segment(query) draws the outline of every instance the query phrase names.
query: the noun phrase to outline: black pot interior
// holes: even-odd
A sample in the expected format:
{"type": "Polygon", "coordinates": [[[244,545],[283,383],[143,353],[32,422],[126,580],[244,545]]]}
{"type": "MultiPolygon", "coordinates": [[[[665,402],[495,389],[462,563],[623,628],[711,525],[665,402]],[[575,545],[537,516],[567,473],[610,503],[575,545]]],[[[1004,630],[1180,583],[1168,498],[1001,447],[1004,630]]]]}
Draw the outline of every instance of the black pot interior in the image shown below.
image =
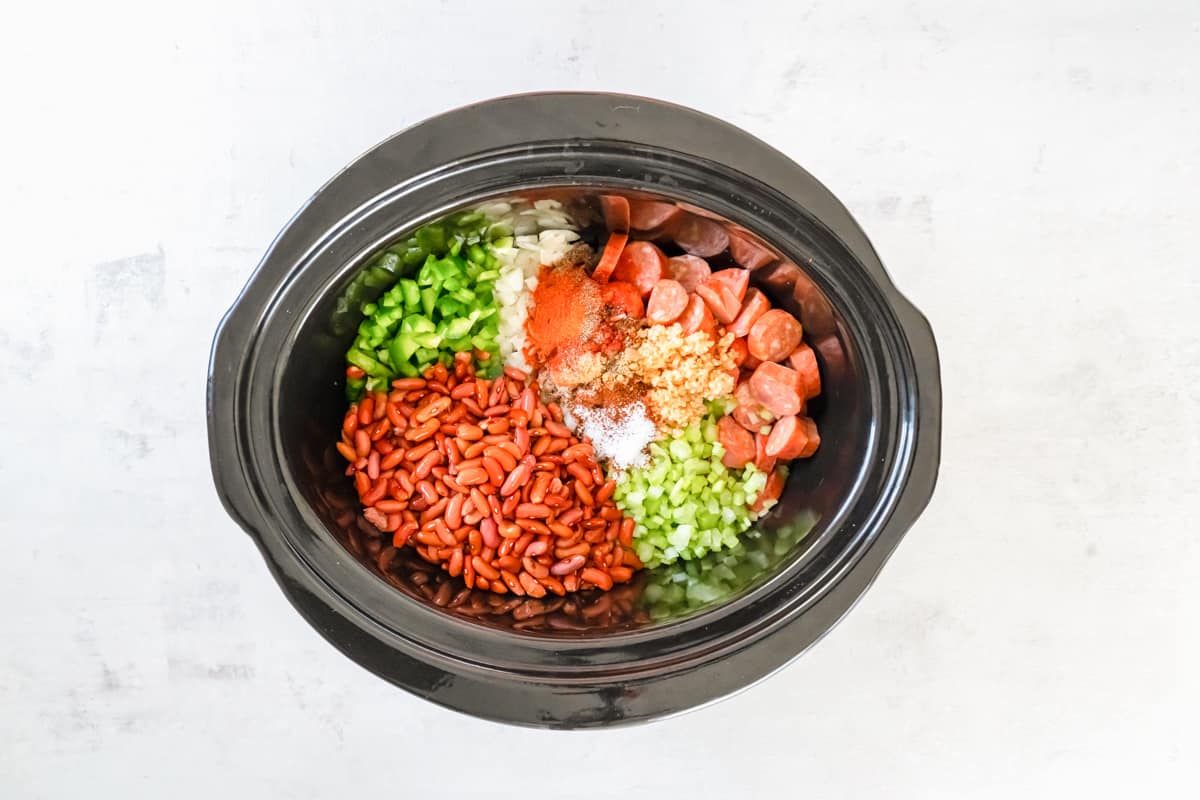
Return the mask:
{"type": "MultiPolygon", "coordinates": [[[[861,357],[835,304],[794,261],[755,234],[715,214],[685,204],[686,214],[723,228],[734,244],[709,260],[714,269],[738,265],[735,254],[753,268],[750,282],[768,294],[773,304],[798,316],[805,330],[805,339],[817,354],[822,376],[822,394],[808,406],[823,440],[814,458],[794,462],[780,503],[744,535],[740,549],[708,556],[700,561],[645,570],[631,582],[606,593],[588,592],[562,598],[533,599],[469,590],[405,548],[398,550],[362,517],[343,461],[334,448],[345,409],[344,356],[361,318],[361,306],[386,289],[386,285],[369,286],[364,277],[378,247],[321,294],[297,330],[291,352],[279,374],[278,425],[285,472],[303,500],[328,533],[372,573],[411,600],[483,625],[545,635],[574,637],[646,629],[674,622],[734,602],[784,571],[814,560],[836,535],[840,513],[854,491],[868,457],[873,415],[864,385],[861,357]]],[[[597,190],[573,188],[539,193],[561,199],[584,226],[584,239],[602,247],[606,234],[597,190]]],[[[682,252],[668,229],[637,234],[655,240],[670,256],[682,252]]],[[[604,193],[674,203],[668,196],[604,189],[604,193]]],[[[397,230],[384,246],[405,239],[411,230],[397,230]]]]}

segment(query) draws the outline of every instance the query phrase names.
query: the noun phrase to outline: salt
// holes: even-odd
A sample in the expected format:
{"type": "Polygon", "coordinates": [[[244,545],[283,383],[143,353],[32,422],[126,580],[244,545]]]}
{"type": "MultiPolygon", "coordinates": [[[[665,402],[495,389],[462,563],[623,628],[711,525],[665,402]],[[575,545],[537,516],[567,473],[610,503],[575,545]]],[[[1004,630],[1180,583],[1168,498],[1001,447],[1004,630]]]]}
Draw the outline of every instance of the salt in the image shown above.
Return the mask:
{"type": "Polygon", "coordinates": [[[614,468],[621,470],[644,465],[648,460],[647,447],[657,436],[657,427],[648,417],[644,406],[640,401],[623,407],[588,407],[577,404],[571,405],[567,412],[574,418],[576,432],[590,438],[599,456],[609,460],[614,468]]]}

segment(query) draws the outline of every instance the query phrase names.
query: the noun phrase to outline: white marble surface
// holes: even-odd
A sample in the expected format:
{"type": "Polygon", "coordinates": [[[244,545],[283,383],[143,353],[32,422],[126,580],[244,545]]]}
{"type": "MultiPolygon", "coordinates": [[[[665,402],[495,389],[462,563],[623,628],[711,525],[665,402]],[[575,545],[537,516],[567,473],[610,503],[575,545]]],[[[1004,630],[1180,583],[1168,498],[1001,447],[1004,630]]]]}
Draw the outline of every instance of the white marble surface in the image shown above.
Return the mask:
{"type": "Polygon", "coordinates": [[[6,221],[0,299],[0,420],[3,433],[0,596],[0,797],[518,796],[502,787],[583,797],[790,796],[845,798],[1196,796],[1197,764],[1200,459],[1200,9],[1194,1],[849,4],[827,0],[769,5],[743,2],[557,4],[349,3],[28,4],[8,13],[0,38],[5,89],[0,208],[6,221]],[[204,375],[212,330],[278,228],[341,165],[391,132],[445,108],[494,95],[543,88],[613,89],[658,96],[721,115],[779,146],[828,184],[860,219],[901,287],[930,317],[940,342],[945,392],[943,475],[934,501],[858,608],[821,644],[778,676],[727,702],[686,717],[632,730],[569,734],[508,729],[442,710],[389,687],[335,652],[290,609],[249,541],[220,509],[209,478],[204,415],[204,375]]]}

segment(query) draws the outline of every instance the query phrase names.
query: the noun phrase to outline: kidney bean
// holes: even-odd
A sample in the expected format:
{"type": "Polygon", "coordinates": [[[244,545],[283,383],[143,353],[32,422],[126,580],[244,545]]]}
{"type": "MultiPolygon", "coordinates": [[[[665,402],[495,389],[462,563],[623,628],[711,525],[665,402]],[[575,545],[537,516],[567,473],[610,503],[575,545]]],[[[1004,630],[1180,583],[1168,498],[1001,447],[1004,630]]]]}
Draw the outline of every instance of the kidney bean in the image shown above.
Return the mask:
{"type": "Polygon", "coordinates": [[[421,544],[427,546],[435,547],[440,545],[440,540],[436,533],[432,530],[427,531],[419,530],[410,537],[421,544]]]}
{"type": "Polygon", "coordinates": [[[385,419],[382,419],[377,422],[373,422],[365,428],[359,428],[359,430],[365,430],[372,442],[377,442],[385,436],[392,428],[392,424],[385,419]]]}
{"type": "Polygon", "coordinates": [[[534,519],[518,519],[514,522],[523,530],[536,535],[551,535],[551,530],[546,524],[534,519]]]}
{"type": "Polygon", "coordinates": [[[436,449],[436,442],[430,441],[423,444],[410,448],[405,455],[405,459],[412,462],[417,462],[426,455],[436,449]]]}
{"type": "Polygon", "coordinates": [[[550,571],[548,566],[540,563],[528,556],[522,558],[522,566],[524,571],[533,577],[539,579],[544,579],[550,575],[550,571]]]}
{"type": "Polygon", "coordinates": [[[480,532],[483,542],[488,548],[497,548],[501,542],[497,524],[494,520],[489,517],[482,520],[479,527],[480,532]]]}
{"type": "Polygon", "coordinates": [[[443,458],[442,454],[436,450],[432,450],[423,456],[413,469],[412,473],[413,477],[419,480],[428,476],[433,469],[442,462],[443,458]]]}
{"type": "Polygon", "coordinates": [[[546,589],[536,578],[530,574],[525,572],[521,572],[518,577],[520,583],[522,587],[529,596],[536,598],[540,598],[546,596],[546,589]]]}
{"type": "Polygon", "coordinates": [[[459,471],[457,477],[457,482],[463,486],[474,486],[488,482],[489,477],[485,469],[478,467],[474,467],[459,471]]]}
{"type": "MultiPolygon", "coordinates": [[[[499,489],[501,496],[507,497],[522,488],[531,478],[533,469],[533,456],[526,456],[510,473],[499,489]]],[[[518,506],[518,517],[522,516],[518,506]]]]}
{"type": "Polygon", "coordinates": [[[344,442],[337,442],[335,446],[337,450],[347,461],[352,463],[357,460],[358,457],[356,449],[352,446],[344,442]]]}
{"type": "MultiPolygon", "coordinates": [[[[497,406],[507,397],[507,388],[503,379],[497,379],[493,382],[486,406],[497,406]]],[[[481,407],[486,404],[480,403],[481,407]]]]}
{"type": "Polygon", "coordinates": [[[447,566],[447,572],[452,577],[456,577],[461,574],[464,558],[463,553],[461,549],[455,549],[452,554],[447,566]]]}
{"type": "Polygon", "coordinates": [[[432,437],[439,432],[440,425],[436,419],[431,419],[424,423],[405,429],[404,436],[407,440],[419,443],[424,441],[432,437]]]}
{"type": "Polygon", "coordinates": [[[456,435],[459,438],[471,442],[476,441],[482,438],[484,434],[483,429],[476,425],[469,423],[460,423],[457,428],[456,435]]]}
{"type": "Polygon", "coordinates": [[[489,434],[496,435],[502,435],[508,432],[511,426],[508,418],[498,418],[488,421],[487,428],[489,434]]]}
{"type": "Polygon", "coordinates": [[[380,458],[378,452],[372,451],[368,457],[367,470],[368,477],[373,481],[379,478],[380,472],[380,458]]]}
{"type": "Polygon", "coordinates": [[[506,477],[505,471],[500,463],[495,459],[486,455],[481,460],[481,464],[487,473],[491,484],[499,488],[504,485],[506,477]]]}
{"type": "Polygon", "coordinates": [[[520,493],[515,493],[501,501],[501,511],[505,517],[510,517],[514,514],[517,507],[520,503],[522,499],[520,493]]]}
{"type": "Polygon", "coordinates": [[[580,574],[580,578],[585,581],[591,583],[604,591],[611,589],[613,585],[613,578],[606,572],[596,568],[589,567],[581,570],[580,574]]]}
{"type": "Polygon", "coordinates": [[[464,458],[469,459],[480,457],[483,453],[490,445],[483,441],[476,441],[468,444],[463,450],[463,454],[464,458]]]}
{"type": "MultiPolygon", "coordinates": [[[[580,482],[585,486],[590,487],[593,485],[594,481],[592,474],[581,462],[572,462],[566,465],[566,470],[580,482]]],[[[585,501],[587,505],[593,505],[592,501],[585,501]]]]}
{"type": "Polygon", "coordinates": [[[522,457],[529,452],[530,444],[530,439],[527,428],[517,427],[513,431],[513,443],[518,452],[513,454],[515,457],[522,457]]]}
{"type": "Polygon", "coordinates": [[[404,460],[406,453],[402,449],[396,448],[389,453],[380,461],[380,469],[384,471],[395,469],[404,460]]]}
{"type": "Polygon", "coordinates": [[[456,529],[460,527],[462,523],[462,511],[464,502],[466,496],[456,493],[449,497],[447,505],[444,513],[446,524],[452,529],[456,529]]]}
{"type": "Polygon", "coordinates": [[[459,463],[456,468],[456,472],[461,472],[462,470],[478,468],[483,466],[482,458],[477,457],[464,460],[459,463]]]}
{"type": "Polygon", "coordinates": [[[525,555],[529,557],[535,557],[543,555],[549,551],[550,547],[550,539],[549,537],[553,535],[554,531],[548,528],[544,538],[540,538],[531,543],[525,550],[525,555]]]}
{"type": "Polygon", "coordinates": [[[471,558],[471,563],[476,573],[483,578],[490,580],[494,580],[500,577],[499,572],[478,556],[471,558]]]}
{"type": "Polygon", "coordinates": [[[626,517],[621,522],[621,528],[618,538],[621,544],[629,547],[632,543],[632,539],[635,528],[635,523],[634,519],[630,517],[626,517]]]}
{"type": "Polygon", "coordinates": [[[432,399],[423,405],[420,405],[413,416],[413,422],[425,423],[440,415],[454,403],[454,399],[444,396],[439,396],[432,399]]]}
{"type": "Polygon", "coordinates": [[[594,505],[595,501],[591,492],[583,482],[577,480],[571,485],[574,491],[581,503],[590,506],[594,505]]]}
{"type": "Polygon", "coordinates": [[[568,439],[572,436],[570,429],[566,427],[563,423],[550,419],[544,420],[544,425],[548,433],[553,436],[568,439]]]}
{"type": "Polygon", "coordinates": [[[572,508],[558,515],[558,522],[565,526],[569,526],[573,525],[583,518],[583,513],[582,509],[576,508],[572,508]]]}
{"type": "Polygon", "coordinates": [[[540,577],[539,582],[549,591],[560,597],[566,595],[566,590],[562,582],[552,576],[540,577]]]}
{"type": "Polygon", "coordinates": [[[367,396],[360,402],[358,410],[358,420],[360,426],[366,426],[373,420],[374,406],[374,401],[373,396],[367,396]]]}
{"type": "Polygon", "coordinates": [[[401,501],[385,499],[380,499],[373,507],[387,514],[395,514],[399,515],[408,505],[401,501]]]}
{"type": "Polygon", "coordinates": [[[586,560],[583,555],[573,555],[557,562],[550,567],[551,574],[555,576],[565,576],[574,572],[584,566],[586,560]]]}
{"type": "Polygon", "coordinates": [[[421,479],[416,482],[415,487],[418,494],[425,500],[427,504],[431,505],[437,501],[439,496],[432,482],[427,479],[421,479]]]}
{"type": "Polygon", "coordinates": [[[520,571],[522,566],[520,558],[512,555],[504,555],[499,557],[494,561],[493,565],[501,569],[516,573],[520,571]]]}
{"type": "Polygon", "coordinates": [[[528,500],[533,503],[542,503],[545,498],[553,476],[546,472],[540,472],[534,480],[528,495],[528,500]]]}
{"type": "Polygon", "coordinates": [[[517,555],[523,555],[527,547],[534,541],[535,537],[533,533],[529,532],[525,532],[522,536],[517,539],[513,545],[512,552],[517,555]]]}

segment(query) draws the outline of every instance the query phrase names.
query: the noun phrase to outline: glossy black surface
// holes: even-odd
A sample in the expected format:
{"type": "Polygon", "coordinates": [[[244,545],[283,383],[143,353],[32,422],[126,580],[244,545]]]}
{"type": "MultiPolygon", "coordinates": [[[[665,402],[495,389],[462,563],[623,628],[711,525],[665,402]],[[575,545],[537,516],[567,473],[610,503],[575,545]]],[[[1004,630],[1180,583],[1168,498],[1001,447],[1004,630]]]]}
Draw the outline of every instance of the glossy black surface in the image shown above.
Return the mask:
{"type": "MultiPolygon", "coordinates": [[[[214,478],[228,510],[256,540],[289,598],[323,635],[362,665],[408,690],[471,714],[523,724],[574,727],[616,724],[677,712],[728,694],[782,666],[827,631],[861,594],[932,493],[937,468],[940,404],[936,349],[927,323],[893,288],[872,248],[843,207],[813,178],[777,152],[735,128],[692,111],[644,99],[609,95],[559,94],[505,98],[451,112],[410,129],[365,154],[319,192],[281,234],[217,333],[210,370],[209,419],[214,478]],[[816,457],[796,467],[781,501],[734,561],[693,566],[691,599],[672,592],[678,576],[658,570],[611,594],[549,601],[499,599],[461,590],[365,533],[333,445],[343,410],[342,357],[354,331],[334,314],[337,299],[374,253],[423,222],[487,198],[532,193],[559,196],[586,213],[600,192],[670,200],[719,225],[756,256],[753,281],[801,320],[820,361],[825,392],[813,410],[824,439],[816,457]]],[[[671,233],[655,231],[669,248],[671,233]]],[[[729,250],[713,259],[732,263],[729,250]]]]}

